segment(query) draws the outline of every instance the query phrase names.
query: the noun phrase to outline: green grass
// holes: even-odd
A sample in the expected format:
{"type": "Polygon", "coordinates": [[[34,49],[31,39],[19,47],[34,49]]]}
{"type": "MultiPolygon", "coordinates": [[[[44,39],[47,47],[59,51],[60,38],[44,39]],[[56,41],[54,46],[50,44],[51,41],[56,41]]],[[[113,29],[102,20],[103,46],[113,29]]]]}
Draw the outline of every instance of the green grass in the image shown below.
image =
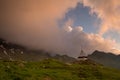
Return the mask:
{"type": "Polygon", "coordinates": [[[107,68],[101,65],[97,64],[93,64],[88,61],[87,61],[80,63],[66,64],[53,59],[48,59],[38,62],[31,62],[15,61],[11,62],[9,61],[0,61],[0,80],[120,80],[120,71],[115,69],[107,68]]]}

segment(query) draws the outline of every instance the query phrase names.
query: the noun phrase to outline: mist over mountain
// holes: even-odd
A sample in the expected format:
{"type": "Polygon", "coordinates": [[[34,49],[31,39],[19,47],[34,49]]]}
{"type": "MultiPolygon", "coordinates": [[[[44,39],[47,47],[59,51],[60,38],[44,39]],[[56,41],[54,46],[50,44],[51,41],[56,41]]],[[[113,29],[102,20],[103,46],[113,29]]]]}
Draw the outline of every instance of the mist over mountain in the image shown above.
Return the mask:
{"type": "Polygon", "coordinates": [[[3,39],[0,39],[0,59],[3,60],[19,61],[39,61],[44,59],[53,58],[61,61],[68,62],[72,62],[76,60],[75,58],[70,57],[66,55],[61,55],[54,53],[49,52],[42,50],[36,50],[28,49],[22,46],[8,42],[3,39]]]}
{"type": "MultiPolygon", "coordinates": [[[[71,57],[67,55],[61,55],[57,53],[48,52],[44,50],[39,50],[29,49],[23,46],[19,46],[21,45],[11,43],[3,39],[0,39],[0,59],[3,60],[19,61],[40,61],[44,59],[56,59],[60,61],[67,62],[73,62],[77,60],[77,57],[75,58],[71,57]]],[[[91,52],[89,56],[88,54],[88,59],[92,60],[98,63],[102,64],[106,66],[120,69],[120,55],[116,55],[113,53],[109,53],[96,50],[96,52],[95,50],[92,54],[91,52]]],[[[80,55],[79,55],[78,56],[82,56],[80,55]]]]}

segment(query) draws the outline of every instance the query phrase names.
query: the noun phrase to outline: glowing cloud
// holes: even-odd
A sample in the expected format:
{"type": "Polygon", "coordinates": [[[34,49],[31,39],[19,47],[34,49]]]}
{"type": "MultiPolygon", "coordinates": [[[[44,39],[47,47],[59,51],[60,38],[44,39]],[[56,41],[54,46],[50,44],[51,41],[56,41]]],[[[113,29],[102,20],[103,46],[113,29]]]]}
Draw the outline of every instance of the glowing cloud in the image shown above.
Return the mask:
{"type": "Polygon", "coordinates": [[[8,0],[2,1],[4,0],[0,1],[0,7],[1,5],[0,11],[1,15],[0,13],[0,36],[9,40],[10,41],[21,44],[29,46],[32,46],[36,48],[46,49],[51,50],[50,48],[55,48],[56,46],[58,44],[58,46],[60,44],[59,35],[59,29],[57,25],[57,19],[59,19],[63,17],[65,13],[66,11],[67,13],[68,8],[75,7],[77,3],[77,1],[75,0],[39,0],[22,0],[18,1],[12,0],[8,0]],[[56,43],[58,43],[55,46],[54,43],[56,43]]]}
{"type": "Polygon", "coordinates": [[[93,33],[89,34],[84,32],[82,27],[79,27],[73,28],[71,26],[72,30],[71,32],[67,32],[63,34],[67,34],[64,36],[65,45],[64,43],[65,48],[64,46],[65,52],[63,52],[68,54],[77,57],[75,56],[79,55],[81,49],[82,49],[86,52],[84,53],[90,54],[94,51],[97,50],[109,52],[113,52],[118,53],[117,52],[117,51],[115,48],[114,51],[113,50],[113,46],[117,45],[115,44],[117,43],[113,40],[108,39],[104,39],[103,37],[98,34],[91,34],[93,33]]]}
{"type": "MultiPolygon", "coordinates": [[[[74,7],[75,7],[78,1],[76,0],[18,0],[20,1],[12,0],[8,0],[2,1],[0,0],[0,7],[1,5],[0,12],[0,36],[12,42],[16,43],[21,44],[30,48],[38,49],[42,49],[48,51],[55,52],[53,53],[67,54],[74,57],[78,56],[81,48],[88,54],[90,54],[95,50],[109,51],[114,48],[113,47],[115,43],[115,41],[107,39],[102,38],[100,35],[96,34],[89,34],[84,32],[82,27],[81,26],[77,27],[65,26],[64,28],[58,27],[57,22],[58,19],[62,18],[69,8],[74,7]]],[[[112,20],[111,18],[107,19],[104,14],[104,9],[101,13],[102,8],[100,6],[100,12],[95,9],[97,8],[94,9],[95,6],[92,6],[92,1],[94,1],[95,0],[89,0],[91,1],[86,1],[83,3],[87,5],[85,6],[90,6],[94,12],[98,13],[99,17],[103,19],[103,24],[104,26],[106,22],[111,22],[112,20]]],[[[96,1],[100,1],[102,5],[102,3],[101,0],[97,0],[94,2],[97,3],[96,1]]],[[[110,17],[112,14],[107,15],[106,13],[107,17],[110,17]]],[[[100,32],[102,33],[103,29],[103,27],[102,27],[100,32]]],[[[115,12],[115,16],[119,14],[115,12]]],[[[70,21],[71,22],[68,21],[69,24],[73,23],[70,21]]],[[[111,24],[112,26],[113,22],[109,24],[110,26],[111,24]]],[[[114,24],[118,25],[116,21],[114,24]]]]}
{"type": "Polygon", "coordinates": [[[104,33],[110,30],[115,30],[119,32],[120,30],[120,0],[82,0],[82,2],[84,5],[85,6],[92,8],[91,9],[91,13],[96,13],[99,19],[100,18],[102,22],[101,24],[101,27],[99,31],[99,34],[103,35],[104,33]]]}

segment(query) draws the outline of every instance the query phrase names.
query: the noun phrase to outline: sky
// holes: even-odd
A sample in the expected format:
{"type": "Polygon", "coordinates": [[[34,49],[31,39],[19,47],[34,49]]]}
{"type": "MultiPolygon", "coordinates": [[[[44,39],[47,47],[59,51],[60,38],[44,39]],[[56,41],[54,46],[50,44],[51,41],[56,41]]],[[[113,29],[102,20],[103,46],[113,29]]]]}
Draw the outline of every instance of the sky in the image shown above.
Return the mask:
{"type": "Polygon", "coordinates": [[[69,20],[69,19],[73,20],[74,24],[73,22],[73,26],[83,26],[84,27],[84,31],[87,32],[92,33],[90,32],[95,33],[96,33],[98,28],[99,28],[100,20],[100,18],[99,20],[95,14],[93,15],[89,14],[90,8],[88,7],[83,6],[83,4],[79,2],[77,3],[75,8],[70,8],[68,12],[64,15],[66,16],[60,21],[64,23],[65,22],[69,20]]]}
{"type": "Polygon", "coordinates": [[[10,42],[11,42],[25,46],[30,49],[42,49],[52,53],[65,54],[66,54],[73,57],[77,57],[82,49],[83,49],[86,54],[91,54],[93,51],[98,50],[106,52],[111,52],[115,54],[120,54],[120,4],[120,0],[18,0],[20,1],[12,0],[0,0],[0,37],[5,39],[10,42]]]}

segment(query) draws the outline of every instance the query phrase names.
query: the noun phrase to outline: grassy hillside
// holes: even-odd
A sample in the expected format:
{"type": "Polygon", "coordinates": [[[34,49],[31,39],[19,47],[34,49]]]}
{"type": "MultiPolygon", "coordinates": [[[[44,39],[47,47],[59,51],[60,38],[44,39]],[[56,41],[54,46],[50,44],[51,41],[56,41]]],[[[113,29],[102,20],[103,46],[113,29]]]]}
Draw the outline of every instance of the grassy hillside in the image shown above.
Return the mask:
{"type": "Polygon", "coordinates": [[[52,59],[48,59],[38,62],[31,62],[15,61],[0,61],[0,80],[120,80],[120,71],[117,70],[104,67],[101,65],[94,63],[90,61],[87,61],[75,62],[71,64],[59,62],[59,61],[52,59]]]}

